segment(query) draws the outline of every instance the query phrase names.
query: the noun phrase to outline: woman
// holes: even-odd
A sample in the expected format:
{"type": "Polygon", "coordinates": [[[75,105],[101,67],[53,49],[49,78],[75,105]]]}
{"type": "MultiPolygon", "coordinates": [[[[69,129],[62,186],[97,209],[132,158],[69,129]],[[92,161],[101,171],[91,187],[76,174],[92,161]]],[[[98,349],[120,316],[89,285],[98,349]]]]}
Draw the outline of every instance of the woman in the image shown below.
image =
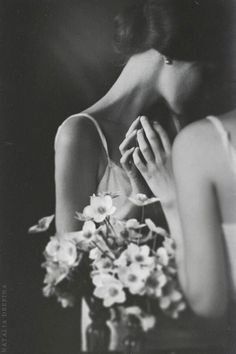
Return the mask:
{"type": "MultiPolygon", "coordinates": [[[[132,152],[132,148],[125,155],[122,161],[123,169],[119,163],[120,156],[119,147],[128,128],[138,115],[155,113],[159,103],[165,104],[174,135],[178,129],[178,122],[177,118],[187,116],[187,112],[194,112],[197,117],[201,113],[196,113],[207,94],[204,78],[209,83],[215,75],[220,57],[218,47],[219,35],[216,42],[215,35],[223,25],[221,3],[214,0],[205,0],[201,5],[199,1],[187,0],[147,0],[138,2],[117,19],[118,30],[117,35],[117,47],[123,54],[126,60],[126,65],[115,83],[104,97],[84,112],[68,118],[59,129],[55,143],[56,219],[56,228],[59,235],[67,231],[77,230],[80,226],[78,221],[74,217],[76,211],[81,211],[88,202],[89,198],[93,193],[104,192],[119,192],[120,196],[114,200],[118,210],[116,216],[122,218],[130,217],[137,214],[137,210],[130,204],[127,197],[137,193],[150,193],[150,189],[145,182],[135,170],[125,168],[132,152]],[[211,18],[207,17],[211,11],[211,18]]],[[[131,144],[136,135],[136,131],[132,131],[120,148],[122,152],[131,144]]]]}
{"type": "MultiPolygon", "coordinates": [[[[209,83],[211,78],[220,75],[215,75],[220,54],[217,43],[222,47],[219,30],[223,25],[222,12],[220,1],[208,0],[201,3],[191,0],[148,0],[140,1],[118,18],[117,46],[126,58],[127,62],[116,82],[104,97],[84,112],[73,116],[66,120],[60,128],[55,141],[56,225],[58,233],[76,230],[79,226],[74,217],[76,211],[80,211],[88,202],[90,195],[99,191],[119,191],[126,196],[132,193],[148,191],[146,185],[136,180],[131,182],[119,165],[119,146],[128,128],[138,115],[148,113],[156,107],[159,102],[164,102],[168,110],[169,120],[175,121],[172,128],[178,126],[177,118],[186,115],[191,107],[191,112],[198,116],[197,111],[207,94],[203,82],[209,83]],[[210,22],[208,16],[209,10],[212,14],[210,22]],[[215,34],[218,30],[219,34],[216,41],[215,34]]],[[[122,208],[120,217],[124,217],[133,212],[126,198],[121,198],[116,201],[122,208]]]]}
{"type": "MultiPolygon", "coordinates": [[[[215,319],[225,316],[230,304],[233,323],[232,334],[235,344],[236,298],[236,264],[235,260],[236,244],[235,234],[236,230],[236,110],[218,117],[210,116],[205,119],[189,125],[178,135],[174,143],[172,155],[173,168],[172,172],[169,150],[164,147],[168,145],[167,137],[161,127],[157,125],[153,129],[145,117],[141,118],[143,129],[138,132],[138,148],[134,151],[140,150],[144,160],[140,159],[136,152],[134,152],[133,161],[155,195],[160,196],[172,237],[176,240],[177,248],[177,259],[179,279],[189,304],[197,315],[211,319],[215,319]],[[161,143],[157,139],[154,132],[158,132],[161,143]],[[176,189],[173,182],[174,175],[176,189]]],[[[236,353],[236,344],[232,348],[232,353],[236,353]]]]}

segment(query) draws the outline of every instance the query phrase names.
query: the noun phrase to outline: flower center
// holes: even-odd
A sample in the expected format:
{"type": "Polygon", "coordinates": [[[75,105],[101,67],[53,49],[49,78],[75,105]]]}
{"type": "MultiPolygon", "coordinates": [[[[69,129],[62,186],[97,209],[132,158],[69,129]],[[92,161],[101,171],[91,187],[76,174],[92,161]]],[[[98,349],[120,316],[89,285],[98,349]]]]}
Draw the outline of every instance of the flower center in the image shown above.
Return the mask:
{"type": "Polygon", "coordinates": [[[144,258],[142,255],[136,255],[135,258],[136,261],[139,262],[143,262],[144,258]]]}
{"type": "Polygon", "coordinates": [[[99,214],[104,214],[106,212],[106,208],[101,206],[100,207],[99,206],[97,210],[99,214]]]}
{"type": "Polygon", "coordinates": [[[106,268],[110,268],[111,266],[111,262],[108,260],[104,262],[103,267],[106,268]]]}
{"type": "Polygon", "coordinates": [[[84,233],[84,236],[86,239],[90,239],[92,237],[92,233],[88,231],[84,233]]]}
{"type": "Polygon", "coordinates": [[[109,295],[112,297],[116,297],[114,296],[118,295],[118,293],[119,293],[117,289],[113,287],[114,288],[110,288],[109,291],[109,295]]]}
{"type": "Polygon", "coordinates": [[[128,279],[130,282],[135,282],[137,280],[137,276],[133,274],[129,274],[128,279]]]}
{"type": "Polygon", "coordinates": [[[158,280],[153,277],[149,277],[151,278],[148,278],[146,283],[147,287],[153,288],[153,289],[157,287],[159,283],[158,280]]]}

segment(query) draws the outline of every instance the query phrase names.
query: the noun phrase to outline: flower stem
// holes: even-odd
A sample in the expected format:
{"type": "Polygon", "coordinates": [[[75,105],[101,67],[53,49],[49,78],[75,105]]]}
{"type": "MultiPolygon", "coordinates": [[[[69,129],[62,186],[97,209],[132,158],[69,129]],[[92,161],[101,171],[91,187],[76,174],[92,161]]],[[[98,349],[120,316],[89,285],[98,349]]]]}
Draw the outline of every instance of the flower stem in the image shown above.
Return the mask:
{"type": "Polygon", "coordinates": [[[153,241],[153,245],[152,250],[155,251],[156,250],[157,238],[157,234],[155,234],[153,241]]]}
{"type": "Polygon", "coordinates": [[[109,218],[104,219],[106,220],[108,226],[110,227],[111,231],[113,231],[114,235],[118,238],[118,235],[110,221],[109,218]]]}
{"type": "Polygon", "coordinates": [[[144,221],[144,207],[142,204],[141,211],[141,223],[145,222],[144,221]]]}
{"type": "Polygon", "coordinates": [[[95,241],[91,242],[100,250],[103,255],[109,258],[113,261],[114,260],[108,252],[103,250],[95,241]]]}

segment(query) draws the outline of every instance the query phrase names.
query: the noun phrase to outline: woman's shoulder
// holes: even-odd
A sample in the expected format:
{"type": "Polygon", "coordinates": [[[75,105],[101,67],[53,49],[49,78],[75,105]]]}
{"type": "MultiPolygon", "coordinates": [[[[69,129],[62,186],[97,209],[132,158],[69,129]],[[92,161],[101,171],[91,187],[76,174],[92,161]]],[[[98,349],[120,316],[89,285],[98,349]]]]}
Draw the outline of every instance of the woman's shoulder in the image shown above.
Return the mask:
{"type": "Polygon", "coordinates": [[[223,151],[221,151],[218,137],[210,121],[206,119],[202,119],[187,126],[178,134],[174,142],[173,147],[173,164],[181,169],[185,169],[189,174],[193,173],[194,174],[199,173],[205,176],[211,177],[212,171],[217,169],[219,166],[221,158],[223,151]],[[211,169],[213,165],[215,168],[211,169]]]}
{"type": "Polygon", "coordinates": [[[212,124],[211,120],[205,118],[190,124],[185,127],[177,136],[174,142],[174,150],[182,149],[186,149],[187,146],[190,152],[196,148],[199,150],[204,149],[210,143],[214,144],[219,146],[219,134],[213,125],[221,126],[221,129],[227,131],[225,132],[230,132],[230,135],[236,135],[236,110],[234,110],[221,115],[219,117],[211,116],[211,117],[217,124],[212,124]]]}
{"type": "Polygon", "coordinates": [[[176,153],[181,152],[181,155],[184,151],[187,154],[201,151],[206,148],[209,144],[210,140],[212,140],[214,133],[210,123],[207,119],[203,119],[196,122],[190,124],[183,128],[180,132],[176,137],[174,141],[173,150],[176,153]]]}
{"type": "Polygon", "coordinates": [[[86,116],[81,113],[75,114],[68,117],[61,125],[58,129],[55,139],[55,149],[59,145],[71,145],[78,144],[82,145],[87,144],[93,142],[93,144],[96,148],[99,146],[100,142],[97,129],[93,121],[86,116]]]}

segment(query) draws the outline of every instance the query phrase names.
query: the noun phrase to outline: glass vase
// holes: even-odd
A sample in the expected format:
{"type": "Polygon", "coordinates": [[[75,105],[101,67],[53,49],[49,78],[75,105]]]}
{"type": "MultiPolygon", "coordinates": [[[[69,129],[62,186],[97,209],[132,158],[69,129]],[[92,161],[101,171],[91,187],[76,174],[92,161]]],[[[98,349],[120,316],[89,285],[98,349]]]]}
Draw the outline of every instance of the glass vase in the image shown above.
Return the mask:
{"type": "Polygon", "coordinates": [[[105,309],[104,308],[100,301],[92,297],[89,299],[88,303],[90,311],[91,324],[87,328],[86,332],[87,348],[88,351],[91,352],[103,354],[107,352],[109,348],[110,340],[111,336],[110,329],[106,322],[110,318],[110,314],[109,310],[105,309]]]}

